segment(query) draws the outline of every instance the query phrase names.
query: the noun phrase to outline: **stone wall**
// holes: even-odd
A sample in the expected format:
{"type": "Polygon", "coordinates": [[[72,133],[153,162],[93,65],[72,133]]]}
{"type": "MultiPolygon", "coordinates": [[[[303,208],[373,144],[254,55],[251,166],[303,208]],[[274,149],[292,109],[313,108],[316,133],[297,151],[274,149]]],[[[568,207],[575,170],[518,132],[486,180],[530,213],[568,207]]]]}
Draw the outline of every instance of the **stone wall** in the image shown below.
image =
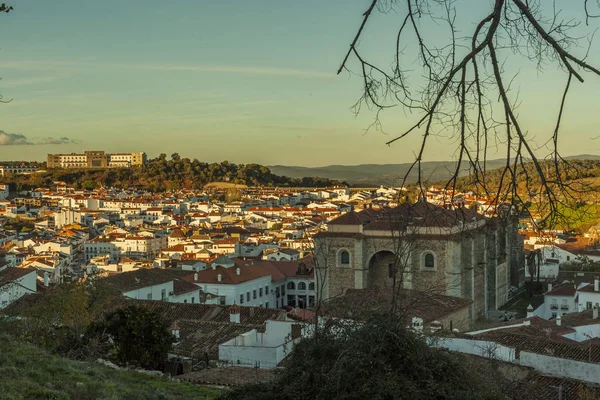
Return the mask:
{"type": "Polygon", "coordinates": [[[353,288],[360,289],[375,285],[386,288],[392,287],[394,281],[389,275],[389,264],[396,268],[396,283],[402,282],[404,288],[430,292],[473,300],[473,304],[468,311],[472,320],[487,316],[487,310],[495,310],[507,301],[507,293],[513,270],[518,268],[512,264],[517,257],[509,257],[511,250],[520,246],[512,234],[515,229],[497,229],[493,225],[467,231],[459,235],[422,234],[410,239],[399,240],[392,237],[359,235],[353,236],[347,233],[329,232],[329,236],[317,238],[315,252],[317,272],[317,285],[323,285],[322,296],[325,299],[344,294],[347,289],[353,288]],[[340,262],[340,253],[343,249],[350,253],[350,264],[344,266],[340,262]],[[429,253],[434,254],[435,268],[425,267],[424,257],[429,253]]]}

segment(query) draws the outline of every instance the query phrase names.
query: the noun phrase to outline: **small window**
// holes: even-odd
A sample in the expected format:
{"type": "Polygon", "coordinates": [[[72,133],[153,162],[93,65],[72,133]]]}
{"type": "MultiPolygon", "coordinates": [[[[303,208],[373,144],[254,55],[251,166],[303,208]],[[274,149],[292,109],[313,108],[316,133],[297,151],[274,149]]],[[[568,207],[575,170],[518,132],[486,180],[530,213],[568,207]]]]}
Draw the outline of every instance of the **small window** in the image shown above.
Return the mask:
{"type": "Polygon", "coordinates": [[[166,298],[166,289],[162,289],[161,292],[161,300],[165,300],[166,298]]]}
{"type": "Polygon", "coordinates": [[[350,264],[350,255],[348,251],[344,250],[340,253],[340,263],[344,265],[346,265],[350,264]]]}
{"type": "Polygon", "coordinates": [[[426,268],[434,268],[435,266],[435,262],[434,255],[430,253],[429,253],[425,255],[424,264],[426,268]]]}
{"type": "Polygon", "coordinates": [[[267,301],[265,304],[265,308],[269,308],[269,304],[267,301]]]}
{"type": "Polygon", "coordinates": [[[240,296],[240,304],[243,304],[244,302],[244,296],[242,293],[240,296]]]}
{"type": "Polygon", "coordinates": [[[570,256],[567,255],[566,258],[567,261],[570,261],[570,256]]]}
{"type": "Polygon", "coordinates": [[[263,295],[263,288],[261,288],[263,287],[259,288],[259,297],[262,297],[263,295]]]}
{"type": "Polygon", "coordinates": [[[302,282],[301,281],[298,285],[298,289],[303,291],[306,290],[306,283],[302,282]]]}
{"type": "Polygon", "coordinates": [[[195,297],[192,297],[191,299],[191,303],[194,304],[195,302],[195,297]]]}
{"type": "Polygon", "coordinates": [[[247,292],[246,297],[248,302],[249,300],[250,302],[251,297],[250,292],[247,292]]]}
{"type": "Polygon", "coordinates": [[[309,287],[308,285],[309,290],[315,290],[315,286],[314,282],[309,283],[309,287]]]}
{"type": "Polygon", "coordinates": [[[287,286],[287,287],[289,290],[293,290],[295,289],[295,285],[294,282],[289,282],[287,286]]]}
{"type": "Polygon", "coordinates": [[[586,309],[592,309],[593,305],[592,307],[592,302],[586,302],[586,309]]]}
{"type": "Polygon", "coordinates": [[[265,286],[265,295],[268,295],[269,293],[269,286],[265,286]]]}
{"type": "Polygon", "coordinates": [[[255,290],[253,290],[253,299],[256,299],[257,297],[257,291],[255,290]]]}

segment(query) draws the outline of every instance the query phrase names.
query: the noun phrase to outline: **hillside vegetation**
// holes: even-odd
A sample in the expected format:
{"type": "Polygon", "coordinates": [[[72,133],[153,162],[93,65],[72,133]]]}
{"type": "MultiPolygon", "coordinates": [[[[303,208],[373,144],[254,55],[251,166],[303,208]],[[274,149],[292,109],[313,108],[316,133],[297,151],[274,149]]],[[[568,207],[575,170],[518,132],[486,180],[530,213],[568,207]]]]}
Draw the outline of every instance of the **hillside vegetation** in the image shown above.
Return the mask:
{"type": "Polygon", "coordinates": [[[47,171],[28,175],[9,175],[0,178],[0,183],[14,183],[17,189],[25,188],[50,187],[56,181],[62,181],[77,188],[92,189],[104,186],[126,188],[135,187],[156,192],[186,188],[193,188],[198,189],[211,182],[225,182],[253,186],[314,187],[327,187],[340,183],[326,178],[312,177],[292,178],[275,174],[267,167],[257,164],[235,164],[224,161],[220,163],[206,163],[195,159],[183,158],[174,152],[169,160],[164,153],[153,159],[143,166],[128,168],[98,169],[51,169],[47,171]]]}
{"type": "Polygon", "coordinates": [[[168,400],[199,399],[215,399],[221,393],[217,390],[186,383],[173,382],[132,371],[118,371],[95,363],[75,361],[52,355],[37,347],[12,340],[10,336],[0,336],[0,398],[7,400],[52,399],[94,400],[99,399],[111,400],[132,399],[143,399],[147,400],[160,399],[168,400]]]}
{"type": "MultiPolygon", "coordinates": [[[[382,185],[399,186],[412,163],[400,163],[398,164],[372,164],[350,165],[332,165],[320,167],[309,167],[274,165],[269,167],[272,172],[279,175],[283,175],[295,178],[307,176],[315,176],[347,182],[354,185],[363,186],[377,186],[382,185]]],[[[444,182],[451,178],[456,168],[456,164],[451,161],[431,161],[422,163],[422,177],[428,182],[444,182]]],[[[494,174],[494,170],[501,171],[507,160],[501,159],[486,161],[486,169],[494,174]]],[[[565,157],[569,160],[575,160],[592,161],[592,164],[598,165],[599,156],[585,154],[583,155],[565,157]]],[[[407,178],[406,184],[414,184],[418,176],[417,170],[413,169],[407,178]]],[[[469,174],[468,163],[463,163],[460,176],[466,178],[469,174]]],[[[595,171],[596,176],[600,177],[600,171],[595,171]]]]}

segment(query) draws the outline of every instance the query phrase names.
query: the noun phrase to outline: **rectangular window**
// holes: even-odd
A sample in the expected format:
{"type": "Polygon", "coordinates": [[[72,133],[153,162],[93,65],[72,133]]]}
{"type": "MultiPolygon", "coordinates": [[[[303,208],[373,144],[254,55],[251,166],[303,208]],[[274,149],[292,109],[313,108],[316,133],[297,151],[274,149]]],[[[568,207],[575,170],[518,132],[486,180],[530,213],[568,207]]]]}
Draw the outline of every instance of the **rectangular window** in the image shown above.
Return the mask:
{"type": "Polygon", "coordinates": [[[267,301],[265,304],[265,308],[269,308],[269,304],[267,301]]]}
{"type": "Polygon", "coordinates": [[[586,302],[586,309],[591,309],[593,307],[592,302],[586,302]]]}
{"type": "Polygon", "coordinates": [[[263,295],[263,288],[259,288],[259,297],[262,297],[263,295]]]}
{"type": "Polygon", "coordinates": [[[244,302],[244,295],[242,294],[240,294],[240,304],[243,304],[244,302]]]}
{"type": "Polygon", "coordinates": [[[257,291],[255,290],[253,290],[253,299],[256,299],[257,297],[257,291]]]}
{"type": "Polygon", "coordinates": [[[284,296],[285,294],[285,285],[282,285],[281,288],[281,295],[284,296]]]}
{"type": "Polygon", "coordinates": [[[192,297],[191,299],[191,303],[194,304],[195,302],[195,297],[192,297]]]}
{"type": "Polygon", "coordinates": [[[161,300],[165,300],[166,298],[166,289],[162,289],[161,292],[161,300]]]}
{"type": "Polygon", "coordinates": [[[247,297],[247,301],[251,301],[249,300],[251,299],[250,292],[247,292],[246,297],[247,297]]]}
{"type": "Polygon", "coordinates": [[[280,291],[279,287],[276,287],[275,291],[276,297],[277,298],[281,297],[280,296],[280,291]]]}

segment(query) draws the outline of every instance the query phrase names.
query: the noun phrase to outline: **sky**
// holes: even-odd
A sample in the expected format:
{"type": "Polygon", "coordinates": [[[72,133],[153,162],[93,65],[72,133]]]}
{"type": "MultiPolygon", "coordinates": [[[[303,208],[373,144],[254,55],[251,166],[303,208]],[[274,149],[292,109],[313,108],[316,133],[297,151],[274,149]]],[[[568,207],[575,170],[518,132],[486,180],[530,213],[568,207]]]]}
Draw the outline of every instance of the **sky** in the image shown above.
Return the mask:
{"type": "MultiPolygon", "coordinates": [[[[0,105],[0,160],[45,160],[46,154],[100,150],[111,152],[145,152],[151,157],[174,153],[208,162],[227,160],[231,162],[315,166],[336,164],[399,163],[412,161],[420,138],[419,134],[390,146],[384,143],[414,122],[418,116],[407,114],[396,108],[384,114],[384,132],[367,130],[375,115],[364,109],[357,117],[350,108],[361,94],[361,79],[336,72],[370,2],[366,0],[257,0],[179,0],[170,2],[150,0],[60,0],[13,0],[14,12],[0,16],[0,92],[9,103],[0,105]]],[[[531,137],[542,138],[552,129],[551,117],[558,106],[565,75],[551,66],[540,73],[533,64],[508,65],[521,74],[520,114],[531,137]]],[[[565,155],[600,152],[599,126],[598,99],[600,79],[589,76],[586,86],[576,86],[566,112],[561,149],[565,155]]],[[[390,62],[399,16],[393,12],[376,16],[370,21],[360,46],[377,61],[390,62]]],[[[426,160],[448,160],[456,155],[451,141],[436,138],[426,152],[426,160]]],[[[465,32],[471,32],[474,22],[489,8],[489,1],[461,0],[469,5],[464,15],[465,32]]],[[[432,27],[431,38],[448,34],[441,28],[432,27]]],[[[600,65],[599,51],[591,51],[590,61],[600,65]]]]}

